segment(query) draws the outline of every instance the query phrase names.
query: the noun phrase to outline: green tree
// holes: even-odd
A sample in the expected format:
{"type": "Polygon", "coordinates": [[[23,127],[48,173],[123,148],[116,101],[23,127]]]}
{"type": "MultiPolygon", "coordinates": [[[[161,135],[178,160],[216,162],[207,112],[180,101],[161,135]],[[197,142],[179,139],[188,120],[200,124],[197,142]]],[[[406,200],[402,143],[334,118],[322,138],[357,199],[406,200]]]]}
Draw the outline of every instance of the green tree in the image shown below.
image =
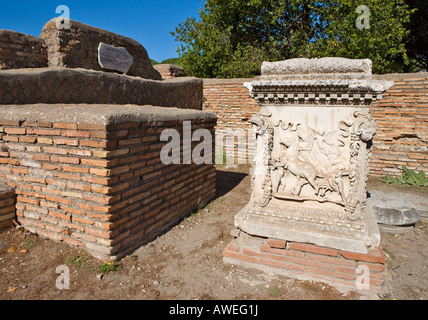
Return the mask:
{"type": "Polygon", "coordinates": [[[204,9],[200,9],[200,19],[190,18],[180,24],[172,34],[182,44],[179,50],[186,72],[189,74],[201,77],[246,77],[255,75],[259,72],[261,64],[264,60],[280,60],[296,54],[303,47],[311,41],[311,1],[293,0],[207,0],[204,9]]]}
{"type": "Polygon", "coordinates": [[[319,38],[310,46],[310,57],[318,57],[335,56],[356,59],[370,58],[373,62],[373,73],[403,72],[404,65],[410,64],[407,56],[404,39],[409,34],[404,25],[410,21],[411,12],[403,0],[392,1],[388,0],[367,0],[361,1],[365,6],[361,11],[357,12],[360,3],[355,1],[337,0],[331,0],[327,6],[322,4],[318,6],[319,17],[322,27],[319,38]],[[357,25],[357,20],[364,17],[364,13],[367,13],[366,28],[357,25]]]}
{"type": "Polygon", "coordinates": [[[359,15],[356,11],[358,5],[355,1],[343,0],[318,1],[313,0],[206,0],[204,8],[200,10],[199,19],[190,18],[180,24],[172,34],[181,44],[179,50],[183,66],[188,74],[200,77],[248,77],[259,74],[262,61],[275,61],[299,57],[319,57],[332,56],[354,58],[369,58],[373,60],[375,72],[381,73],[401,71],[404,64],[409,64],[403,39],[409,34],[404,25],[410,21],[411,11],[403,0],[365,0],[364,4],[370,9],[370,23],[368,29],[357,29],[356,22],[359,15]]]}
{"type": "Polygon", "coordinates": [[[428,0],[405,0],[406,3],[413,12],[410,22],[405,25],[409,29],[409,33],[406,37],[406,47],[408,55],[410,59],[410,63],[409,68],[405,71],[418,71],[422,69],[428,70],[428,0]]]}

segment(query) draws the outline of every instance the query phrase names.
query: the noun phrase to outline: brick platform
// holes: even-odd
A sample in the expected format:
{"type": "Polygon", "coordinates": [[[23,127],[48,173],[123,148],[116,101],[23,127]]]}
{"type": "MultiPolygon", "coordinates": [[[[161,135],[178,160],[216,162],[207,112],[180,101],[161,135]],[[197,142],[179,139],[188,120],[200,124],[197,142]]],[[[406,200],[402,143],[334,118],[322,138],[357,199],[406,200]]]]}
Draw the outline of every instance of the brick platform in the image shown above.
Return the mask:
{"type": "MultiPolygon", "coordinates": [[[[360,254],[322,247],[304,243],[290,242],[279,240],[254,237],[241,232],[224,250],[223,254],[225,263],[233,264],[263,270],[304,280],[315,280],[352,289],[359,289],[375,293],[380,292],[385,268],[385,258],[381,247],[371,251],[367,254],[360,254]]],[[[235,231],[231,233],[236,236],[239,232],[235,231]]]]}
{"type": "MultiPolygon", "coordinates": [[[[102,260],[120,259],[168,230],[171,226],[215,196],[215,167],[211,164],[188,164],[166,165],[161,162],[160,153],[166,142],[161,142],[160,135],[165,129],[175,129],[183,136],[183,121],[191,121],[192,130],[208,129],[214,138],[215,116],[206,112],[147,106],[85,105],[12,105],[0,107],[0,142],[3,150],[0,155],[0,180],[17,190],[16,212],[18,220],[26,229],[45,237],[80,247],[102,260]]],[[[192,151],[184,148],[183,154],[192,151]]]]}

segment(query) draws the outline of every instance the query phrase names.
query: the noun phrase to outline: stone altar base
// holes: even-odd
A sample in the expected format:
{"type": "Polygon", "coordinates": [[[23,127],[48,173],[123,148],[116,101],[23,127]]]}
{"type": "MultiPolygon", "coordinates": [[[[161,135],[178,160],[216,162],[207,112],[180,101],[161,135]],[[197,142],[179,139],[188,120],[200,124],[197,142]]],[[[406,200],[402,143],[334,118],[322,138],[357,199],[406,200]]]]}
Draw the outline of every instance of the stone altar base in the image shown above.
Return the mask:
{"type": "MultiPolygon", "coordinates": [[[[338,286],[348,289],[360,290],[365,292],[380,293],[383,281],[383,272],[385,268],[385,257],[381,245],[377,248],[371,250],[366,254],[362,254],[329,248],[306,243],[281,240],[253,236],[240,232],[238,237],[233,240],[223,251],[223,259],[225,263],[251,268],[304,280],[312,280],[324,282],[331,285],[338,286]]],[[[231,233],[235,235],[239,233],[235,230],[231,233]]]]}

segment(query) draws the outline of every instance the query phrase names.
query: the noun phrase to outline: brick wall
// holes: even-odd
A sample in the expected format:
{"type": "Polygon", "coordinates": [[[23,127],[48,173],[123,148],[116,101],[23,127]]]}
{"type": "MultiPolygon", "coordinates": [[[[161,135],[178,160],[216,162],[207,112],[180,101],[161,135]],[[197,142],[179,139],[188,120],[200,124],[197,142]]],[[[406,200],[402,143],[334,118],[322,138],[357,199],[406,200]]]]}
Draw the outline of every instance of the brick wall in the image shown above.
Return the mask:
{"type": "Polygon", "coordinates": [[[46,68],[48,60],[47,52],[44,40],[39,38],[13,31],[9,30],[0,30],[0,70],[27,68],[46,68]]]}
{"type": "MultiPolygon", "coordinates": [[[[428,76],[425,72],[415,74],[398,74],[374,76],[375,79],[393,80],[397,84],[384,95],[384,99],[374,104],[371,110],[372,115],[378,123],[379,128],[374,140],[373,152],[370,169],[371,174],[377,176],[386,175],[400,175],[402,165],[406,165],[411,169],[418,171],[423,171],[428,174],[428,76]]],[[[248,119],[259,112],[259,106],[249,95],[248,90],[243,86],[243,82],[251,82],[255,79],[204,79],[204,110],[215,113],[218,117],[218,124],[215,130],[219,133],[227,135],[228,130],[239,129],[236,135],[243,131],[252,129],[248,119]]],[[[236,161],[240,159],[248,162],[254,154],[254,142],[250,133],[247,137],[247,153],[238,153],[236,137],[233,149],[236,161]]],[[[231,153],[231,147],[226,151],[231,153]]]]}
{"type": "Polygon", "coordinates": [[[203,109],[209,112],[216,114],[218,118],[218,123],[216,129],[217,134],[224,137],[223,142],[225,154],[235,154],[235,162],[248,162],[252,160],[255,150],[255,141],[251,134],[252,126],[248,120],[259,112],[260,108],[256,101],[250,97],[248,89],[243,86],[243,82],[250,82],[255,79],[204,79],[204,98],[203,109]],[[247,142],[246,152],[238,153],[238,139],[242,139],[247,142]],[[228,144],[226,140],[232,133],[235,137],[235,144],[230,143],[228,144]]]}
{"type": "Polygon", "coordinates": [[[371,174],[376,175],[400,175],[402,166],[405,165],[412,170],[428,172],[428,73],[420,73],[416,74],[394,74],[390,75],[376,76],[377,79],[395,81],[395,86],[384,94],[384,99],[374,103],[371,113],[378,123],[378,131],[373,142],[373,153],[371,159],[371,174]]]}
{"type": "Polygon", "coordinates": [[[8,186],[4,183],[0,183],[0,230],[12,225],[15,218],[15,193],[13,188],[8,186]]]}
{"type": "Polygon", "coordinates": [[[213,165],[164,165],[160,159],[160,150],[167,143],[159,141],[161,132],[166,129],[175,129],[183,136],[183,121],[191,120],[193,130],[204,128],[213,133],[216,121],[213,115],[201,111],[132,106],[82,105],[25,105],[21,106],[1,106],[0,111],[0,125],[2,149],[0,160],[0,180],[15,188],[17,196],[16,213],[19,221],[25,228],[42,236],[81,247],[102,260],[121,258],[164,232],[186,215],[215,196],[215,169],[213,165]]]}

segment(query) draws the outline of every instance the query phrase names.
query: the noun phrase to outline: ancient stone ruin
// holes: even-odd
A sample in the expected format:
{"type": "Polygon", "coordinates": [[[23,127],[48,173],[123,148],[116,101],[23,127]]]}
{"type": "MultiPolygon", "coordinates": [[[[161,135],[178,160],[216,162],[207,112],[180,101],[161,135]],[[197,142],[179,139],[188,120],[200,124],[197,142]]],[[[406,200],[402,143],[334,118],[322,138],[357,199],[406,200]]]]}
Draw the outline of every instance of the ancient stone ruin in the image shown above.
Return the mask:
{"type": "MultiPolygon", "coordinates": [[[[192,131],[203,129],[210,133],[213,148],[217,116],[202,110],[203,82],[199,79],[185,77],[182,67],[170,65],[152,67],[146,49],[135,40],[71,20],[68,29],[57,29],[55,18],[44,26],[39,38],[8,30],[0,30],[0,229],[16,221],[25,228],[41,236],[80,247],[102,260],[120,259],[165,232],[184,217],[215,197],[215,161],[200,164],[187,162],[199,141],[192,140],[192,131]],[[160,136],[167,130],[178,132],[181,140],[179,164],[163,164],[161,154],[166,143],[160,136]],[[191,123],[191,133],[184,127],[191,123]]],[[[372,140],[378,127],[370,114],[370,107],[395,83],[372,79],[371,60],[353,60],[338,58],[318,59],[297,59],[263,64],[261,78],[246,84],[251,96],[261,108],[258,115],[251,118],[256,144],[252,181],[252,195],[248,204],[235,218],[234,239],[223,252],[225,262],[304,279],[314,279],[353,288],[380,291],[385,261],[375,214],[366,193],[366,183],[372,140]]],[[[251,114],[239,106],[239,122],[246,122],[251,114]]]]}
{"type": "Polygon", "coordinates": [[[16,69],[23,68],[42,68],[47,67],[48,60],[45,42],[40,38],[9,30],[0,30],[0,70],[16,69]]]}
{"type": "Polygon", "coordinates": [[[190,136],[194,130],[203,129],[209,131],[213,141],[216,116],[202,111],[202,80],[191,78],[174,79],[161,81],[161,76],[151,65],[146,51],[143,46],[131,39],[71,20],[69,29],[58,30],[53,19],[44,26],[40,39],[8,31],[0,31],[0,64],[4,70],[0,70],[0,181],[2,185],[0,195],[0,228],[11,224],[14,218],[26,229],[41,236],[81,247],[89,253],[103,260],[120,259],[168,230],[172,226],[215,196],[215,170],[213,162],[199,164],[193,163],[163,164],[160,154],[167,142],[161,141],[161,133],[168,129],[179,133],[182,142],[180,158],[187,157],[198,143],[190,136]],[[29,51],[25,48],[33,48],[23,63],[13,58],[29,51]],[[191,132],[185,132],[183,124],[191,124],[191,132]]]}
{"type": "Polygon", "coordinates": [[[383,252],[380,246],[380,234],[372,209],[366,205],[366,184],[371,143],[377,127],[369,112],[372,102],[381,98],[382,93],[395,83],[372,80],[371,60],[353,60],[338,58],[318,59],[298,59],[262,64],[262,79],[246,84],[252,97],[261,105],[260,113],[251,119],[254,126],[257,143],[252,180],[252,195],[248,205],[235,216],[235,239],[224,251],[224,262],[254,267],[305,279],[319,279],[351,287],[367,285],[374,292],[380,288],[384,259],[383,252]],[[365,282],[358,278],[363,267],[371,271],[365,282]]]}
{"type": "Polygon", "coordinates": [[[163,79],[170,79],[179,77],[183,77],[185,76],[185,72],[183,67],[175,65],[169,64],[159,64],[154,66],[155,70],[157,70],[161,75],[163,79]]]}
{"type": "Polygon", "coordinates": [[[48,66],[52,68],[81,68],[102,71],[108,71],[99,64],[99,48],[101,44],[111,46],[125,50],[133,57],[133,62],[127,74],[131,76],[136,76],[148,79],[158,80],[162,79],[159,73],[151,65],[148,54],[144,47],[135,40],[104,30],[78,22],[73,20],[69,20],[69,29],[62,29],[58,30],[56,23],[56,17],[45,24],[41,33],[40,38],[44,39],[47,45],[48,61],[48,66]]]}

